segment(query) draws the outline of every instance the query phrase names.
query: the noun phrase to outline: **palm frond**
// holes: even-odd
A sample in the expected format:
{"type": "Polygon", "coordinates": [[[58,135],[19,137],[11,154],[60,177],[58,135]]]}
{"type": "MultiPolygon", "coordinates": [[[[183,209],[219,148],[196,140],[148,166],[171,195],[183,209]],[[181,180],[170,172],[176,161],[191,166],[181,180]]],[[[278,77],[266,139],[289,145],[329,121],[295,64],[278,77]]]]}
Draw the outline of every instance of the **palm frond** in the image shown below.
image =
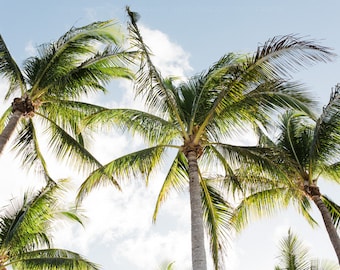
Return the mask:
{"type": "Polygon", "coordinates": [[[118,158],[108,163],[93,171],[82,184],[79,189],[78,193],[77,198],[79,204],[91,190],[100,186],[111,184],[112,182],[117,183],[117,178],[124,179],[137,179],[141,177],[145,179],[147,184],[150,174],[156,166],[161,162],[162,154],[164,153],[164,149],[173,146],[160,145],[148,148],[135,152],[129,154],[118,158]]]}
{"type": "Polygon", "coordinates": [[[257,72],[270,78],[275,78],[283,76],[289,76],[289,72],[295,72],[307,66],[310,66],[318,62],[328,62],[334,59],[335,54],[331,50],[330,48],[320,45],[314,40],[305,40],[295,35],[285,35],[274,37],[268,40],[261,46],[259,46],[255,54],[249,59],[249,63],[257,72]]]}
{"type": "Polygon", "coordinates": [[[231,231],[232,226],[230,220],[233,211],[231,207],[225,200],[218,189],[212,185],[213,179],[202,179],[200,183],[201,183],[202,193],[202,202],[204,215],[204,219],[206,227],[207,228],[210,241],[210,248],[213,259],[215,269],[223,269],[223,258],[226,254],[228,238],[230,237],[231,231]]]}
{"type": "Polygon", "coordinates": [[[15,91],[19,90],[20,98],[26,91],[26,85],[24,77],[20,69],[11,55],[1,35],[0,36],[0,75],[3,75],[9,82],[10,83],[9,88],[5,96],[5,100],[7,100],[15,91]]]}
{"type": "Polygon", "coordinates": [[[278,210],[288,207],[289,198],[292,193],[285,188],[279,187],[267,189],[255,192],[243,199],[236,207],[231,219],[231,221],[236,231],[240,231],[252,221],[252,220],[260,217],[271,216],[278,210]]]}
{"type": "Polygon", "coordinates": [[[153,215],[153,222],[156,222],[157,217],[160,206],[164,203],[168,196],[171,190],[173,189],[177,192],[183,191],[184,188],[187,187],[188,181],[187,161],[182,152],[178,152],[176,157],[173,162],[164,181],[158,196],[156,204],[153,215]]]}
{"type": "Polygon", "coordinates": [[[49,149],[53,155],[69,164],[77,167],[79,171],[84,171],[93,169],[98,168],[101,164],[84,146],[81,139],[79,142],[79,137],[75,138],[65,131],[65,130],[50,119],[41,114],[36,114],[42,117],[42,119],[48,122],[49,126],[48,130],[46,131],[50,133],[49,149]]]}
{"type": "Polygon", "coordinates": [[[141,53],[141,61],[135,84],[136,95],[145,97],[145,103],[150,111],[157,112],[167,113],[171,112],[175,117],[180,126],[182,131],[184,131],[185,127],[180,116],[176,102],[176,99],[171,91],[168,90],[167,80],[163,79],[160,73],[154,65],[151,59],[151,52],[147,45],[145,44],[137,24],[138,14],[131,11],[127,6],[127,12],[131,21],[128,25],[128,28],[130,35],[131,44],[141,53]]]}
{"type": "Polygon", "coordinates": [[[32,120],[33,119],[27,119],[29,120],[24,119],[21,129],[18,134],[14,140],[15,146],[14,144],[13,149],[17,152],[16,156],[21,158],[23,167],[30,170],[34,169],[38,172],[44,175],[46,180],[48,181],[51,179],[44,156],[40,148],[39,140],[36,133],[36,128],[32,120]]]}
{"type": "Polygon", "coordinates": [[[89,261],[82,256],[77,253],[68,250],[60,249],[42,249],[24,253],[16,256],[10,263],[15,269],[52,270],[63,269],[94,270],[98,270],[101,268],[96,264],[89,261]]]}
{"type": "Polygon", "coordinates": [[[151,144],[158,143],[168,143],[181,136],[176,126],[176,125],[157,116],[149,113],[137,110],[129,109],[105,109],[86,117],[83,121],[83,126],[90,126],[96,125],[100,127],[111,126],[113,125],[117,128],[123,131],[128,130],[134,135],[136,133],[143,137],[145,139],[151,144]]]}
{"type": "Polygon", "coordinates": [[[1,245],[10,249],[12,255],[20,254],[24,251],[30,251],[41,246],[50,246],[50,242],[48,234],[50,227],[50,223],[54,216],[54,211],[58,208],[57,199],[60,193],[62,187],[51,181],[38,192],[38,193],[34,195],[27,192],[25,195],[23,200],[16,205],[12,204],[11,208],[7,207],[5,214],[1,216],[0,224],[1,228],[0,232],[0,237],[1,245]]]}
{"type": "Polygon", "coordinates": [[[340,161],[329,165],[320,166],[322,173],[322,177],[328,180],[331,180],[335,182],[340,184],[340,161]]]}
{"type": "Polygon", "coordinates": [[[0,120],[0,132],[1,134],[3,130],[8,122],[8,120],[12,112],[12,107],[7,108],[1,117],[0,120]]]}
{"type": "Polygon", "coordinates": [[[339,91],[340,87],[338,84],[332,92],[330,99],[327,105],[323,109],[322,113],[318,119],[315,126],[313,142],[310,150],[311,162],[315,163],[324,160],[329,164],[333,161],[339,161],[335,157],[339,156],[340,150],[340,112],[339,114],[340,106],[340,93],[339,91]]]}
{"type": "Polygon", "coordinates": [[[333,221],[333,223],[336,228],[340,228],[340,206],[333,201],[331,199],[324,195],[323,194],[321,198],[328,210],[330,214],[333,221]]]}
{"type": "Polygon", "coordinates": [[[308,250],[298,238],[298,237],[289,230],[288,232],[288,236],[282,239],[280,243],[280,263],[283,269],[293,269],[300,270],[309,269],[311,259],[308,250]]]}
{"type": "MultiPolygon", "coordinates": [[[[104,46],[113,44],[120,45],[123,41],[123,34],[117,23],[111,20],[98,22],[78,28],[72,28],[55,42],[44,44],[40,46],[38,52],[40,56],[29,58],[25,63],[25,68],[29,82],[32,87],[31,93],[32,99],[38,98],[51,89],[55,90],[53,86],[59,85],[63,80],[59,80],[84,62],[84,59],[93,59],[98,52],[100,45],[104,46]]],[[[63,93],[59,91],[65,97],[74,92],[74,87],[65,88],[63,93]]],[[[99,84],[95,76],[92,78],[93,85],[99,84]]],[[[106,59],[107,63],[110,63],[110,59],[100,56],[100,60],[106,59]]],[[[110,53],[110,50],[104,50],[103,55],[110,53]]],[[[91,72],[87,74],[82,74],[83,77],[91,76],[91,72]]],[[[85,80],[83,83],[87,85],[90,83],[85,80]]]]}

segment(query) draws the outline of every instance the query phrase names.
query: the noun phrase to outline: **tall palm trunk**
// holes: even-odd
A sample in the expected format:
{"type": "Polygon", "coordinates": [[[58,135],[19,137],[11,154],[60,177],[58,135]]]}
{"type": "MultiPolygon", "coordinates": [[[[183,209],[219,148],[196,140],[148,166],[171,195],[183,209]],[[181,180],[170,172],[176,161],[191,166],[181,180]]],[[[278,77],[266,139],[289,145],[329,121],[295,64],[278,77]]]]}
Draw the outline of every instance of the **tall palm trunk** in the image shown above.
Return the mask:
{"type": "Polygon", "coordinates": [[[320,197],[320,195],[316,195],[312,196],[312,199],[318,208],[321,213],[325,226],[329,236],[331,242],[333,246],[338,259],[339,264],[340,266],[340,239],[336,229],[334,225],[333,224],[331,216],[327,208],[320,197]]]}
{"type": "Polygon", "coordinates": [[[338,259],[339,264],[340,266],[340,239],[336,229],[334,225],[330,214],[329,211],[324,203],[321,198],[321,194],[318,186],[316,185],[307,186],[309,185],[305,186],[305,190],[307,193],[312,199],[315,204],[318,208],[321,214],[328,234],[331,242],[333,246],[338,259]]]}
{"type": "Polygon", "coordinates": [[[0,135],[0,155],[1,155],[5,146],[9,140],[17,125],[24,113],[23,112],[19,110],[15,110],[12,114],[8,122],[3,131],[0,135]]]}
{"type": "Polygon", "coordinates": [[[197,159],[197,155],[196,151],[189,151],[186,155],[188,160],[189,170],[189,189],[190,195],[191,217],[191,227],[192,261],[192,270],[206,270],[207,268],[205,248],[204,239],[203,214],[201,194],[201,189],[199,180],[197,159]]]}

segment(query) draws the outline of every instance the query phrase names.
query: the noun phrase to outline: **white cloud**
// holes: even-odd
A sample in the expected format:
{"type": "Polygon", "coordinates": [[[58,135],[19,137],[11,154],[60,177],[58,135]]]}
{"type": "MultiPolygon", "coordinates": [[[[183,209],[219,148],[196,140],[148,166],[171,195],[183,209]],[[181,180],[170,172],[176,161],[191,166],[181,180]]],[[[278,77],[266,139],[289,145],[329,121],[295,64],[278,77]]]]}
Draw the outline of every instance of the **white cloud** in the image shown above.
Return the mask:
{"type": "Polygon", "coordinates": [[[186,76],[187,72],[193,71],[189,63],[190,54],[186,52],[178,45],[170,41],[167,35],[158,30],[153,30],[141,25],[140,30],[143,37],[144,41],[149,47],[153,55],[152,59],[155,65],[161,72],[163,77],[172,76],[178,76],[183,80],[186,76]]]}

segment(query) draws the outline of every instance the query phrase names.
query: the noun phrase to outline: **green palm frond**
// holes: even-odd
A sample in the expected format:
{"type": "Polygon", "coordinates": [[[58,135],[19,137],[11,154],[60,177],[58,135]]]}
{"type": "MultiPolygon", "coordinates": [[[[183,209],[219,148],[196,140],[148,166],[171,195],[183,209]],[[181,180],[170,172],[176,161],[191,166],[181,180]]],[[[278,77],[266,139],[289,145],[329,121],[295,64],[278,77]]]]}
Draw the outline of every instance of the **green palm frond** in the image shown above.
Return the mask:
{"type": "Polygon", "coordinates": [[[307,66],[310,66],[318,62],[328,62],[334,59],[335,54],[331,52],[330,48],[318,44],[313,40],[305,40],[295,35],[285,35],[283,36],[277,36],[268,40],[261,46],[259,46],[255,54],[248,60],[250,64],[257,72],[270,78],[290,76],[290,72],[295,72],[307,66]]]}
{"type": "Polygon", "coordinates": [[[48,171],[46,161],[41,151],[39,141],[36,132],[36,128],[31,118],[27,120],[23,120],[22,127],[18,134],[14,140],[15,145],[13,147],[17,153],[17,157],[20,156],[22,160],[23,167],[29,169],[35,168],[36,171],[43,174],[48,182],[51,178],[48,171]]]}
{"type": "Polygon", "coordinates": [[[336,162],[334,163],[329,165],[325,165],[323,164],[318,166],[321,168],[323,178],[330,179],[335,182],[338,183],[340,183],[340,162],[336,162]],[[322,166],[323,165],[325,166],[322,166]]]}
{"type": "Polygon", "coordinates": [[[68,163],[77,167],[79,171],[85,170],[91,170],[100,166],[101,166],[101,163],[86,149],[82,143],[82,140],[78,141],[79,135],[75,138],[68,133],[61,127],[54,122],[47,118],[41,114],[37,114],[45,121],[49,124],[49,129],[45,132],[49,132],[50,140],[48,145],[51,152],[58,158],[68,163]]]}
{"type": "Polygon", "coordinates": [[[327,208],[330,214],[333,221],[333,223],[336,228],[340,228],[340,206],[333,201],[331,199],[324,195],[321,196],[322,200],[327,208]]]}
{"type": "Polygon", "coordinates": [[[340,154],[340,112],[339,114],[340,106],[340,100],[339,85],[337,85],[335,89],[331,94],[329,102],[323,109],[322,113],[318,119],[315,126],[313,142],[310,150],[311,162],[316,162],[325,161],[329,164],[335,161],[339,161],[335,158],[340,154]]]}
{"type": "Polygon", "coordinates": [[[103,85],[111,81],[114,77],[130,79],[134,79],[134,74],[130,69],[126,67],[126,64],[131,62],[134,56],[132,52],[128,52],[124,51],[119,48],[107,48],[102,52],[97,52],[97,54],[76,66],[71,70],[64,74],[60,74],[58,80],[52,83],[48,86],[49,90],[48,94],[55,97],[74,98],[78,98],[91,92],[101,91],[106,92],[106,90],[103,85]]]}
{"type": "Polygon", "coordinates": [[[0,119],[0,132],[1,134],[6,125],[10,116],[12,113],[12,109],[10,106],[9,108],[5,110],[0,119]]]}
{"type": "Polygon", "coordinates": [[[250,195],[243,199],[241,201],[236,207],[231,220],[232,224],[236,231],[240,231],[246,226],[254,219],[262,217],[271,216],[275,214],[278,210],[285,208],[289,205],[289,199],[291,199],[292,193],[285,188],[280,187],[272,188],[254,192],[250,195]]]}
{"type": "Polygon", "coordinates": [[[288,111],[282,115],[280,128],[281,132],[280,136],[278,140],[278,146],[286,151],[292,161],[297,165],[296,169],[302,173],[310,166],[310,149],[312,141],[313,131],[313,126],[311,125],[309,120],[304,113],[300,112],[292,111],[288,111]]]}
{"type": "Polygon", "coordinates": [[[282,239],[280,243],[280,254],[279,258],[280,260],[280,264],[283,267],[278,269],[300,270],[309,269],[311,260],[308,249],[304,246],[302,242],[289,230],[288,232],[288,236],[282,239]]]}
{"type": "MultiPolygon", "coordinates": [[[[93,58],[98,52],[99,45],[120,44],[123,40],[123,35],[117,24],[113,20],[101,22],[96,22],[86,26],[78,28],[72,28],[55,42],[41,45],[38,50],[39,56],[30,58],[26,61],[25,66],[29,82],[32,86],[32,99],[39,97],[48,91],[51,86],[59,84],[59,80],[83,63],[84,59],[93,58]]],[[[67,96],[74,91],[74,87],[64,89],[63,96],[67,96]]],[[[95,76],[93,82],[97,82],[95,76]]]]}
{"type": "Polygon", "coordinates": [[[160,73],[154,65],[151,59],[151,54],[150,50],[144,42],[137,25],[138,15],[137,13],[133,12],[127,6],[127,12],[129,16],[130,20],[128,27],[131,43],[141,53],[141,60],[139,70],[137,73],[135,83],[135,91],[137,96],[141,95],[141,96],[145,97],[145,104],[150,111],[156,112],[167,113],[171,112],[174,116],[180,127],[183,132],[186,130],[183,122],[180,116],[179,108],[176,103],[176,97],[174,96],[172,91],[169,91],[168,87],[172,88],[171,80],[164,80],[160,73]]]}
{"type": "Polygon", "coordinates": [[[87,194],[92,190],[102,185],[111,184],[112,182],[117,183],[117,178],[124,179],[137,179],[141,177],[145,179],[147,184],[150,173],[154,170],[155,166],[159,164],[162,160],[163,153],[165,148],[172,147],[167,145],[160,145],[141,150],[118,158],[112,161],[93,171],[88,177],[82,184],[78,192],[77,199],[78,203],[82,201],[87,194]]]}
{"type": "Polygon", "coordinates": [[[24,253],[16,256],[10,263],[15,269],[21,269],[44,270],[72,269],[85,270],[98,270],[101,268],[96,264],[89,261],[80,255],[74,252],[68,250],[60,249],[43,249],[24,253]]]}
{"type": "Polygon", "coordinates": [[[309,253],[309,250],[298,237],[297,235],[293,233],[291,229],[289,229],[287,237],[282,238],[279,244],[280,252],[278,257],[279,261],[279,265],[274,268],[277,270],[304,270],[308,269],[323,270],[335,270],[339,268],[338,263],[331,261],[325,260],[321,260],[317,258],[312,258],[309,253]]]}
{"type": "Polygon", "coordinates": [[[204,155],[202,155],[199,161],[200,167],[204,168],[208,168],[213,169],[215,165],[217,171],[221,166],[224,170],[224,174],[221,175],[220,178],[223,179],[223,185],[226,189],[230,191],[231,189],[234,193],[237,190],[241,189],[241,186],[239,180],[236,176],[234,172],[234,168],[220,151],[218,151],[214,145],[207,145],[204,149],[204,155]]]}
{"type": "Polygon", "coordinates": [[[227,144],[220,143],[214,145],[215,147],[228,162],[232,168],[238,168],[240,165],[245,166],[250,166],[254,169],[270,172],[277,177],[280,176],[283,180],[288,181],[287,177],[285,173],[279,165],[278,167],[278,162],[280,162],[280,153],[271,148],[262,147],[254,146],[238,146],[227,144]]]}
{"type": "Polygon", "coordinates": [[[178,192],[183,191],[186,186],[187,188],[188,182],[188,170],[187,172],[188,166],[187,161],[182,152],[178,152],[176,157],[173,162],[164,181],[158,196],[155,208],[153,215],[153,221],[155,222],[157,218],[158,212],[160,207],[164,202],[167,198],[171,190],[173,189],[178,192]]]}
{"type": "Polygon", "coordinates": [[[202,193],[202,201],[204,216],[205,224],[208,231],[210,242],[210,247],[215,269],[223,269],[223,257],[226,253],[227,248],[226,248],[232,225],[230,221],[233,212],[231,207],[225,200],[218,189],[213,185],[214,179],[202,179],[201,183],[202,193]]]}
{"type": "Polygon", "coordinates": [[[136,92],[137,95],[143,94],[147,95],[146,102],[151,107],[156,109],[161,104],[165,103],[160,101],[168,96],[168,91],[167,93],[166,88],[163,84],[163,80],[159,72],[156,68],[151,60],[151,54],[150,49],[146,46],[140,33],[139,29],[137,25],[137,21],[139,17],[138,13],[131,11],[127,6],[127,12],[129,16],[130,20],[128,25],[128,29],[130,34],[130,40],[131,44],[139,50],[141,54],[141,62],[140,71],[137,75],[137,79],[136,92]],[[145,70],[147,72],[141,72],[145,70]]]}
{"type": "Polygon", "coordinates": [[[107,109],[91,115],[87,117],[83,120],[83,126],[89,127],[94,126],[105,127],[114,125],[117,128],[123,131],[127,130],[132,133],[133,136],[136,133],[141,136],[145,139],[151,144],[158,143],[168,143],[172,141],[177,138],[181,138],[179,132],[176,127],[176,125],[157,116],[149,113],[137,110],[129,109],[107,109]]]}
{"type": "Polygon", "coordinates": [[[82,224],[81,217],[76,213],[75,208],[68,210],[59,204],[60,200],[65,188],[66,180],[62,180],[57,183],[52,181],[48,182],[38,193],[26,192],[22,201],[18,200],[11,200],[11,204],[7,205],[0,217],[0,245],[3,251],[7,252],[9,256],[9,264],[14,264],[19,263],[24,258],[28,258],[30,253],[41,248],[50,248],[51,242],[50,234],[52,227],[52,222],[57,219],[66,218],[69,220],[78,222],[82,224]]]}
{"type": "Polygon", "coordinates": [[[305,219],[309,224],[310,226],[314,227],[318,225],[317,221],[311,216],[310,212],[312,207],[311,206],[311,202],[308,197],[304,196],[306,195],[299,192],[295,192],[294,195],[296,197],[292,197],[292,200],[291,200],[299,212],[305,219]]]}
{"type": "Polygon", "coordinates": [[[20,253],[24,250],[26,251],[38,246],[49,246],[50,242],[48,236],[45,234],[49,231],[50,221],[53,217],[53,212],[56,206],[56,201],[55,194],[60,187],[53,182],[49,182],[36,196],[29,193],[26,193],[22,202],[18,202],[18,205],[12,204],[11,208],[7,207],[5,214],[1,216],[1,234],[0,239],[2,247],[9,247],[12,254],[20,253]]]}
{"type": "Polygon", "coordinates": [[[1,35],[0,36],[0,74],[4,76],[9,81],[10,85],[8,90],[5,96],[5,100],[7,100],[13,93],[15,91],[19,89],[21,93],[21,97],[26,91],[26,85],[25,80],[22,73],[20,69],[11,55],[1,35]]]}

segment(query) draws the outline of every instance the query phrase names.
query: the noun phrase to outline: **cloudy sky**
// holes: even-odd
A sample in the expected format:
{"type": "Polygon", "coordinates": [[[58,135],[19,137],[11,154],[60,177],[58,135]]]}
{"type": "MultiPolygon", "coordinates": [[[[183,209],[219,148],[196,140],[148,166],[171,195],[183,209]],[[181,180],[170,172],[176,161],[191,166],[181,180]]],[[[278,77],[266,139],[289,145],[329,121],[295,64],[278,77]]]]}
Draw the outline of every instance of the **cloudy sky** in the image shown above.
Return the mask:
{"type": "MultiPolygon", "coordinates": [[[[1,7],[0,32],[13,56],[19,65],[28,57],[34,54],[36,45],[55,40],[73,26],[81,26],[98,20],[117,19],[125,28],[127,19],[125,5],[141,14],[140,25],[145,39],[155,55],[154,61],[164,75],[176,75],[184,78],[203,71],[228,52],[253,52],[258,46],[273,36],[285,34],[294,34],[319,41],[322,45],[333,48],[335,53],[340,54],[339,18],[340,3],[336,1],[305,1],[245,1],[199,1],[187,0],[161,1],[151,0],[137,1],[79,0],[41,1],[3,1],[1,7]]],[[[94,191],[84,202],[83,208],[87,217],[85,228],[63,224],[55,233],[55,245],[76,251],[102,266],[103,270],[150,270],[157,269],[165,261],[175,261],[175,269],[190,269],[190,240],[189,207],[187,194],[173,194],[161,209],[157,223],[152,225],[151,219],[156,197],[165,172],[160,171],[153,176],[149,187],[145,188],[141,180],[135,179],[123,184],[122,193],[110,187],[94,191]]],[[[233,238],[227,260],[227,269],[234,270],[252,269],[269,270],[274,268],[278,240],[291,228],[311,249],[315,256],[336,260],[335,255],[323,226],[313,229],[291,208],[271,218],[255,222],[238,235],[233,238]]],[[[11,198],[20,196],[26,188],[35,188],[41,185],[39,176],[19,170],[19,161],[13,158],[8,147],[0,159],[1,176],[0,197],[0,206],[5,205],[11,198]]],[[[320,108],[327,103],[331,88],[340,81],[340,58],[333,63],[319,64],[294,75],[294,79],[302,81],[320,102],[320,108]]],[[[102,135],[93,144],[91,150],[102,163],[141,147],[141,140],[113,131],[102,135]]],[[[111,83],[109,95],[92,97],[92,102],[112,107],[140,107],[133,99],[130,84],[125,81],[111,83]]],[[[77,174],[51,159],[49,166],[55,178],[70,177],[75,190],[85,176],[77,174]]],[[[330,183],[320,182],[321,189],[338,203],[340,188],[330,183]]],[[[5,81],[0,80],[0,99],[8,87],[5,81]]],[[[321,222],[319,215],[316,211],[314,217],[321,222]]],[[[8,104],[2,104],[0,110],[4,110],[8,104]]]]}

